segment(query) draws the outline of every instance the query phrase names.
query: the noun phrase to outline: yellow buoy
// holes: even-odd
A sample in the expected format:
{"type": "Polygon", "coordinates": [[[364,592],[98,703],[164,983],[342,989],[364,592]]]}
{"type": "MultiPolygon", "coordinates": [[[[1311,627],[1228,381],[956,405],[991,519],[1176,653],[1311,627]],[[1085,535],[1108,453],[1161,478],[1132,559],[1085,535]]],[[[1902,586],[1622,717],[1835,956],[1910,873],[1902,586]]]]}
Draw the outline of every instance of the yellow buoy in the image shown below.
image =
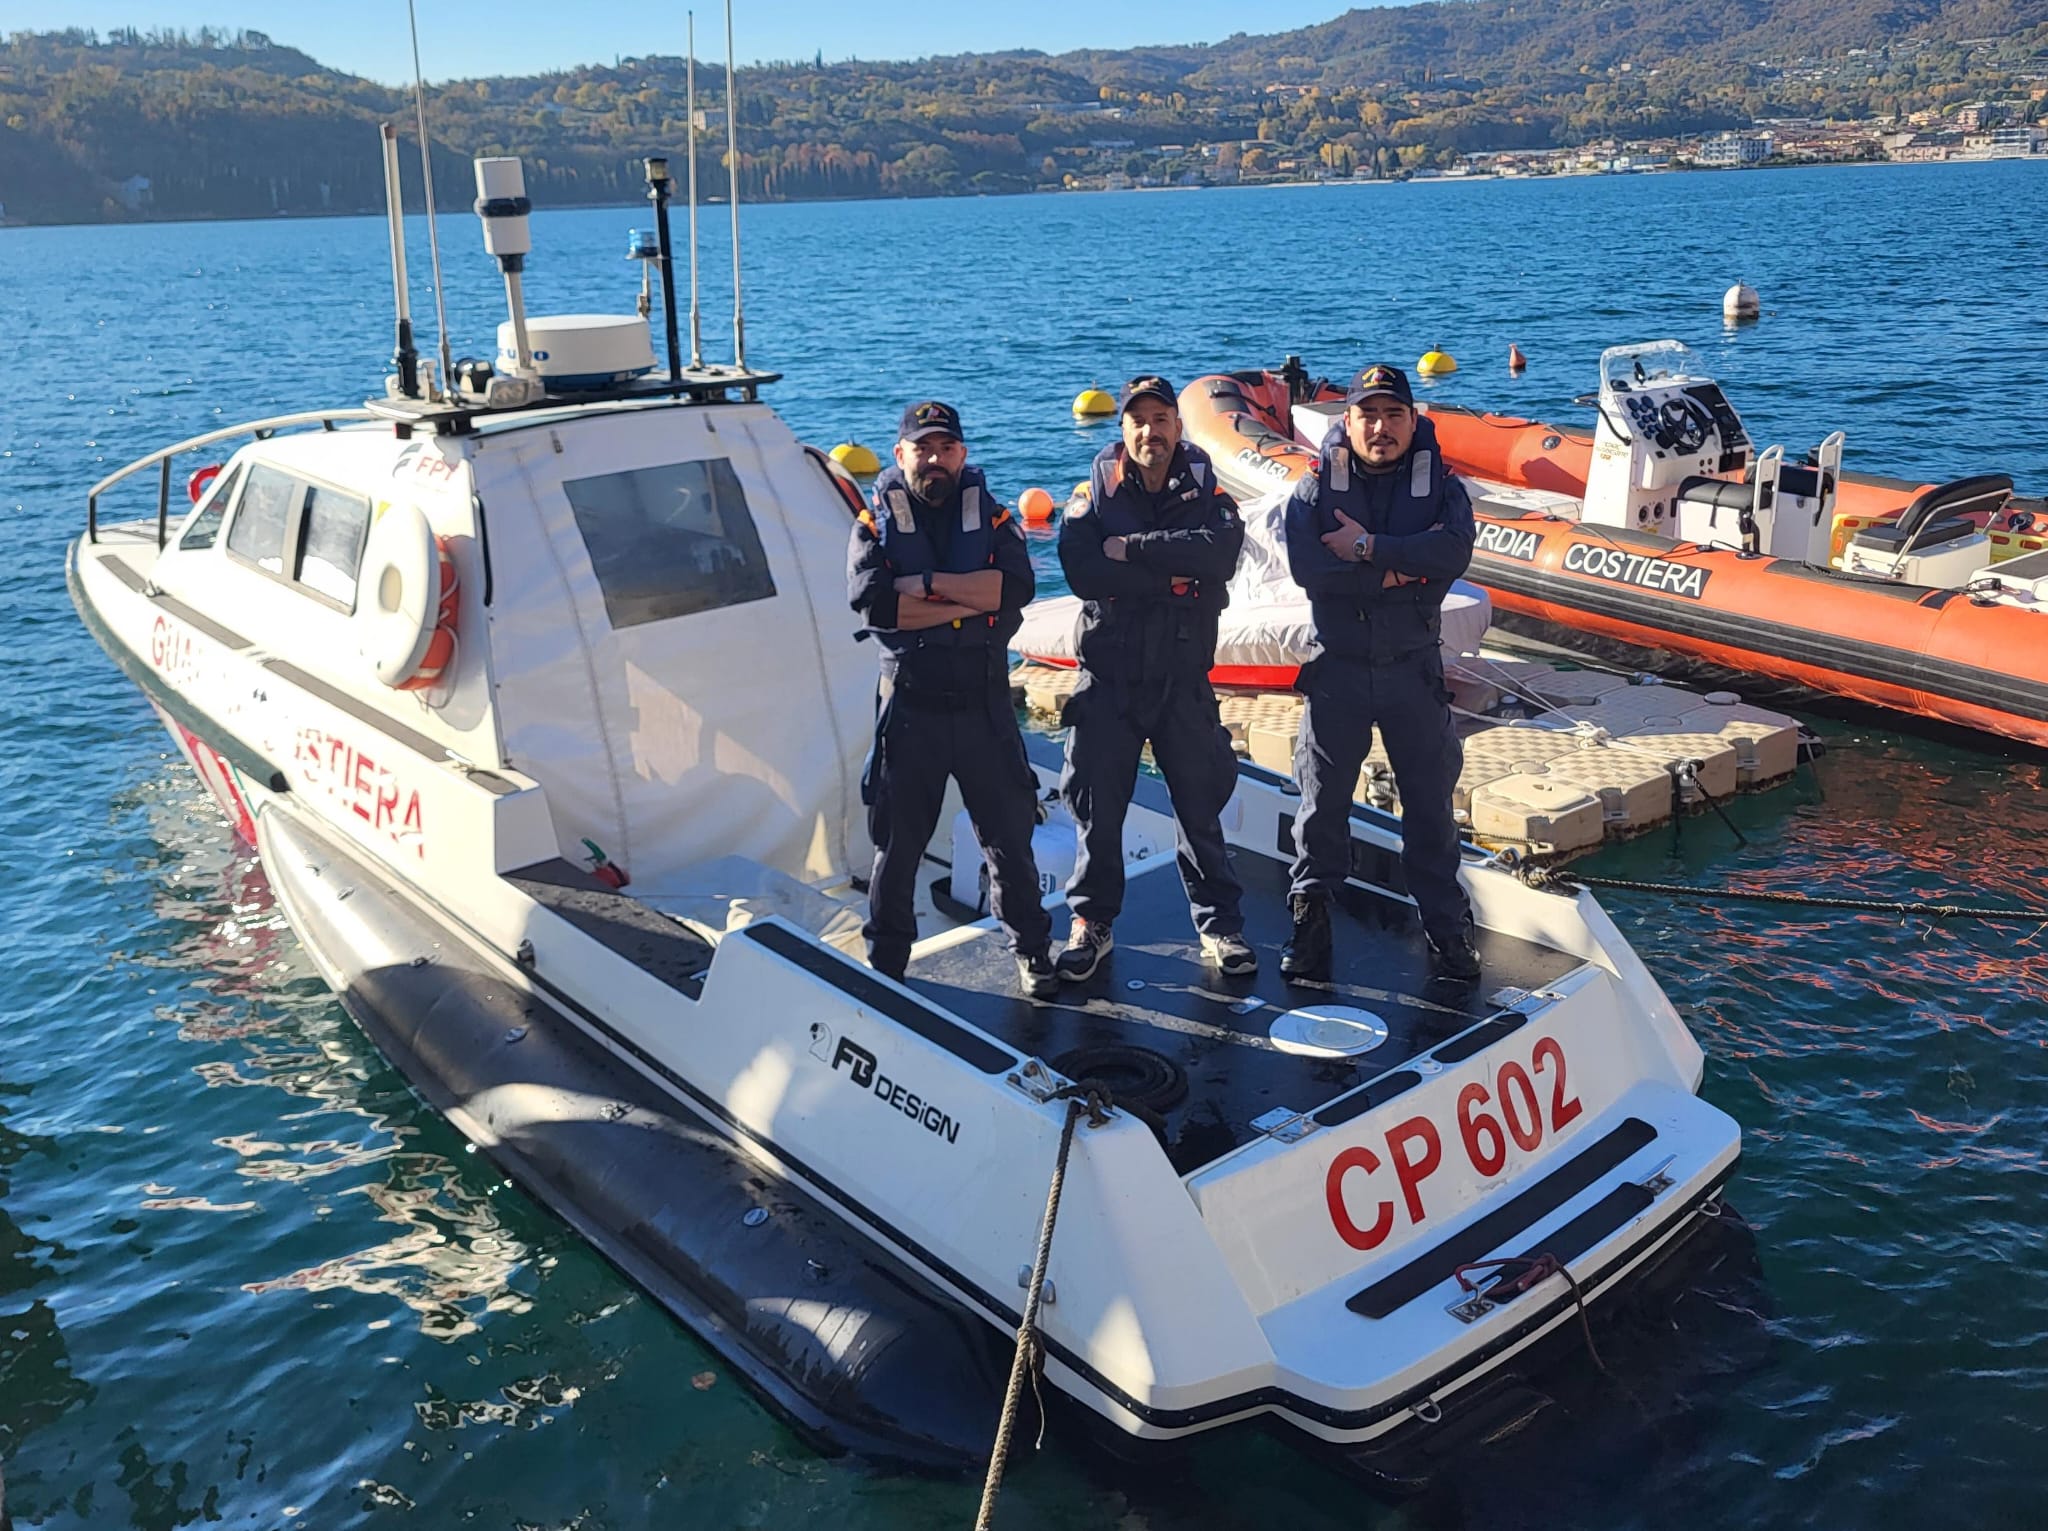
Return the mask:
{"type": "Polygon", "coordinates": [[[1073,401],[1072,410],[1075,416],[1082,418],[1094,418],[1116,414],[1116,403],[1112,394],[1097,388],[1091,387],[1082,391],[1073,401]]]}
{"type": "Polygon", "coordinates": [[[1448,374],[1457,371],[1457,364],[1454,358],[1438,349],[1432,349],[1422,355],[1417,365],[1418,372],[1425,376],[1435,376],[1448,374]]]}
{"type": "Polygon", "coordinates": [[[881,466],[878,456],[871,448],[856,442],[840,443],[830,450],[830,456],[850,473],[860,477],[872,476],[880,472],[881,466]]]}

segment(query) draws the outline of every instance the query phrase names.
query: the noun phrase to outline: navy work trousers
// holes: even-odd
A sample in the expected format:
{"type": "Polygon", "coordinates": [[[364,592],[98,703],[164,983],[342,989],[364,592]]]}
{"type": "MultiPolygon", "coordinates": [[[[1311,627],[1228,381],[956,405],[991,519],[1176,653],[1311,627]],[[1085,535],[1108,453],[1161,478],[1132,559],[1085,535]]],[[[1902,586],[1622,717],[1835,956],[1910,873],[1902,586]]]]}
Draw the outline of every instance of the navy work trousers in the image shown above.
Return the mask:
{"type": "Polygon", "coordinates": [[[948,777],[955,779],[991,872],[992,909],[1017,954],[1038,955],[1048,952],[1051,928],[1031,843],[1036,821],[1036,782],[1005,687],[983,699],[948,698],[965,705],[933,704],[898,688],[881,702],[866,786],[870,833],[876,851],[870,888],[870,915],[864,929],[873,967],[900,977],[918,933],[914,908],[916,878],[942,808],[948,777]]]}
{"type": "Polygon", "coordinates": [[[1440,651],[1432,647],[1392,661],[1374,663],[1363,658],[1320,655],[1304,668],[1297,686],[1308,698],[1295,756],[1295,775],[1302,794],[1291,892],[1328,897],[1347,880],[1350,863],[1349,813],[1377,723],[1394,775],[1402,806],[1403,862],[1410,894],[1416,899],[1425,929],[1441,942],[1463,934],[1471,909],[1458,879],[1460,840],[1452,809],[1453,789],[1462,766],[1462,747],[1453,726],[1440,651]]]}
{"type": "Polygon", "coordinates": [[[1241,886],[1230,867],[1219,815],[1236,788],[1236,761],[1205,674],[1198,684],[1177,676],[1133,707],[1124,706],[1114,690],[1087,679],[1067,703],[1062,719],[1071,727],[1060,791],[1079,829],[1079,850],[1067,903],[1077,918],[1110,925],[1121,911],[1125,889],[1122,830],[1135,785],[1142,748],[1149,741],[1169,792],[1175,817],[1178,864],[1198,932],[1220,936],[1242,932],[1241,886]]]}

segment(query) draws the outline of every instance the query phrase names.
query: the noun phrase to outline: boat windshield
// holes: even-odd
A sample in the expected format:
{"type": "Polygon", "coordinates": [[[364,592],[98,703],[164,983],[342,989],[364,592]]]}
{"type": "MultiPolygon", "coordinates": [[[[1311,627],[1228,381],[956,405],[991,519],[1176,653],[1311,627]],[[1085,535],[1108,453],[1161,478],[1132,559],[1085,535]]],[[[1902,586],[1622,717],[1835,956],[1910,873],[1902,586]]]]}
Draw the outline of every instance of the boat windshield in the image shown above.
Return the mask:
{"type": "Polygon", "coordinates": [[[1674,340],[1656,342],[1612,347],[1602,352],[1600,361],[1601,387],[1627,391],[1651,383],[1683,379],[1696,381],[1712,378],[1690,346],[1674,340]]]}

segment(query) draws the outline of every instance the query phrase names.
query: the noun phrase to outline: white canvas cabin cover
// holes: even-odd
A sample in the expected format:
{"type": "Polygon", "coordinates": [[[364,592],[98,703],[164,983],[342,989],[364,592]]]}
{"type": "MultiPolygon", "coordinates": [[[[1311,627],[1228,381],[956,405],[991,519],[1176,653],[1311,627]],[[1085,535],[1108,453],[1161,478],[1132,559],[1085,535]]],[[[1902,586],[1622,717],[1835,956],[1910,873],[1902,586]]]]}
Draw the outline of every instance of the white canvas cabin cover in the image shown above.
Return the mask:
{"type": "MultiPolygon", "coordinates": [[[[1235,666],[1295,667],[1308,660],[1314,649],[1313,621],[1307,594],[1292,579],[1285,550],[1284,517],[1291,489],[1283,487],[1240,507],[1246,535],[1238,566],[1229,584],[1230,601],[1219,621],[1217,664],[1235,666]]],[[[1019,653],[1047,659],[1071,659],[1075,653],[1075,630],[1082,602],[1069,596],[1041,600],[1026,610],[1024,624],[1012,644],[1019,653]]],[[[1440,644],[1447,661],[1477,652],[1490,624],[1490,599],[1483,589],[1460,579],[1444,599],[1440,644]]]]}
{"type": "Polygon", "coordinates": [[[510,764],[543,784],[564,856],[589,867],[589,840],[647,896],[683,884],[690,867],[736,855],[815,884],[866,871],[870,854],[857,785],[871,730],[876,661],[844,599],[848,508],[788,429],[765,405],[631,408],[487,434],[474,459],[495,582],[489,622],[500,727],[510,764]]]}

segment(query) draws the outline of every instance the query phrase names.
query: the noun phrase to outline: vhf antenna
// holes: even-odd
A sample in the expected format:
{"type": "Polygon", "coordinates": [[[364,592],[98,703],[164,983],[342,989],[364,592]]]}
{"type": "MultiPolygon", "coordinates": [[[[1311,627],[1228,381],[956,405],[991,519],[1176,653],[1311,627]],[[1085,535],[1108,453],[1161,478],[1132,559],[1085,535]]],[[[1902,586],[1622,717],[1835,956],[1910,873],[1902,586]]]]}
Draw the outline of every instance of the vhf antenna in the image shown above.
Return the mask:
{"type": "Polygon", "coordinates": [[[453,372],[450,345],[445,315],[444,293],[436,224],[436,205],[432,178],[430,145],[428,137],[414,0],[407,0],[415,76],[416,107],[435,299],[441,386],[445,389],[453,387],[453,372]]]}
{"type": "Polygon", "coordinates": [[[414,342],[405,256],[398,137],[396,127],[388,122],[381,125],[381,134],[396,312],[396,343],[393,358],[398,398],[419,399],[418,357],[414,342]]]}
{"type": "Polygon", "coordinates": [[[727,38],[727,93],[729,192],[732,230],[732,272],[734,309],[733,316],[736,369],[743,372],[745,368],[745,335],[741,293],[740,224],[740,164],[737,149],[737,108],[733,51],[732,0],[726,0],[725,11],[727,38]]]}
{"type": "Polygon", "coordinates": [[[698,207],[697,159],[696,147],[697,115],[694,79],[694,11],[688,14],[687,104],[688,128],[688,191],[690,294],[690,364],[693,371],[703,366],[699,291],[697,215],[698,207]]]}

